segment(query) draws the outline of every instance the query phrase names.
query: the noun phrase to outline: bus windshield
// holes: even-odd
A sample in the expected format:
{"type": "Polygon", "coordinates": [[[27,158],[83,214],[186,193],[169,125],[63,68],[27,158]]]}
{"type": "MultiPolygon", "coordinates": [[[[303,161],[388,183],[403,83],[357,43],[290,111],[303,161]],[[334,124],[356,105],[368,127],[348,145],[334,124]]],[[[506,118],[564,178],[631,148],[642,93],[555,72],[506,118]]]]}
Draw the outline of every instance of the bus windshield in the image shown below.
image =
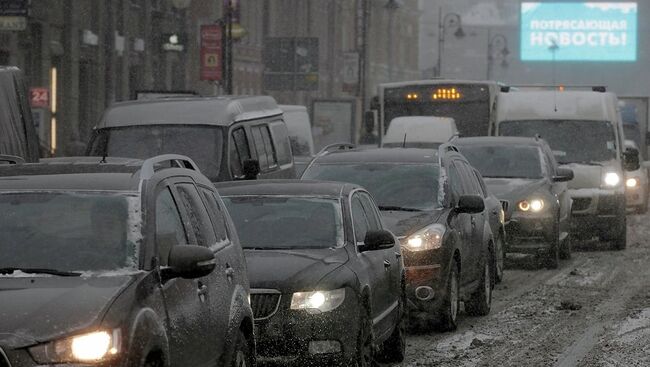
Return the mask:
{"type": "Polygon", "coordinates": [[[411,86],[389,87],[384,88],[383,113],[384,129],[383,134],[387,130],[390,123],[393,119],[402,116],[425,116],[448,117],[454,119],[460,136],[467,137],[488,135],[490,119],[490,94],[489,87],[484,84],[464,84],[456,86],[435,84],[411,86]]]}

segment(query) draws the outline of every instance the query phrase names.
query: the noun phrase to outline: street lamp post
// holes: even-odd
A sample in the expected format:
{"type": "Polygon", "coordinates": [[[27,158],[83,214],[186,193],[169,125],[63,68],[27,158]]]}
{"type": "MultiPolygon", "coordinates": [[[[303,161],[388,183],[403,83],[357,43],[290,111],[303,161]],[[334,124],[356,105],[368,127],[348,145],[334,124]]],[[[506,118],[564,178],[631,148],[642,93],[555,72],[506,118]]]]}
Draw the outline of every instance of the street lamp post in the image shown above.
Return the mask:
{"type": "Polygon", "coordinates": [[[401,5],[398,0],[388,0],[384,7],[388,11],[389,15],[388,34],[388,43],[387,47],[388,55],[388,63],[389,81],[393,81],[394,77],[394,55],[397,53],[393,50],[394,28],[394,13],[399,9],[401,5]]]}
{"type": "Polygon", "coordinates": [[[439,9],[438,34],[438,57],[435,76],[440,77],[441,76],[442,62],[442,58],[444,47],[446,29],[456,27],[457,29],[454,33],[455,38],[463,38],[465,34],[462,28],[462,20],[460,15],[456,13],[449,13],[443,16],[442,13],[442,6],[439,9]]]}
{"type": "Polygon", "coordinates": [[[492,72],[493,66],[495,59],[495,54],[499,54],[502,60],[501,65],[504,68],[508,66],[507,57],[510,53],[510,51],[508,48],[508,41],[506,37],[502,34],[496,34],[493,37],[488,29],[488,36],[487,59],[487,73],[486,80],[490,80],[492,76],[492,72]]]}

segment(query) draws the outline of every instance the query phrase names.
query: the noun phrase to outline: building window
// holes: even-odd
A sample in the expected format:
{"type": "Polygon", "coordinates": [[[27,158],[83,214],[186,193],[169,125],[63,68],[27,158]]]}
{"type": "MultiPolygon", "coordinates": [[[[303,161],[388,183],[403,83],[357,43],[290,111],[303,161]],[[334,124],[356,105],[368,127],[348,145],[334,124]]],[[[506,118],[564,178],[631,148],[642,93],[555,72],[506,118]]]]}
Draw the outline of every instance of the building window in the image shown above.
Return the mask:
{"type": "Polygon", "coordinates": [[[9,52],[4,50],[0,50],[0,65],[8,65],[10,56],[9,52]]]}

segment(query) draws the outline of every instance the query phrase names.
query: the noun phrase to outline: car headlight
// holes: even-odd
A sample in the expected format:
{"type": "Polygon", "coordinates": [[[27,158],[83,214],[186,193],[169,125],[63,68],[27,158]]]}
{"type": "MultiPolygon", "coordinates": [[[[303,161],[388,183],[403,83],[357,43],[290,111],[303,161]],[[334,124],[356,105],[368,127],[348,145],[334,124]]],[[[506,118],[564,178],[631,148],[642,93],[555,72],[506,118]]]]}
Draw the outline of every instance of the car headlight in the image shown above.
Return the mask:
{"type": "Polygon", "coordinates": [[[76,362],[98,362],[107,360],[120,353],[121,334],[119,329],[116,329],[111,332],[105,331],[99,331],[72,337],[36,346],[29,349],[30,353],[37,362],[42,364],[76,362]]]}
{"type": "Polygon", "coordinates": [[[344,302],[346,290],[343,288],[335,290],[327,291],[297,292],[293,294],[290,308],[293,310],[306,310],[312,313],[320,313],[332,311],[340,306],[344,302]]]}
{"type": "Polygon", "coordinates": [[[636,188],[638,185],[639,184],[637,179],[635,178],[628,178],[626,181],[626,187],[629,188],[636,188]]]}
{"type": "Polygon", "coordinates": [[[545,205],[545,204],[544,200],[540,199],[533,199],[529,200],[524,200],[519,202],[518,205],[518,209],[523,212],[531,212],[536,213],[540,212],[544,209],[545,205]]]}
{"type": "Polygon", "coordinates": [[[441,247],[446,228],[444,225],[438,224],[433,224],[407,237],[403,245],[405,249],[416,252],[421,251],[436,249],[441,247]]]}
{"type": "Polygon", "coordinates": [[[603,182],[606,187],[614,187],[618,186],[621,181],[620,175],[618,173],[614,172],[609,172],[604,175],[603,182]]]}

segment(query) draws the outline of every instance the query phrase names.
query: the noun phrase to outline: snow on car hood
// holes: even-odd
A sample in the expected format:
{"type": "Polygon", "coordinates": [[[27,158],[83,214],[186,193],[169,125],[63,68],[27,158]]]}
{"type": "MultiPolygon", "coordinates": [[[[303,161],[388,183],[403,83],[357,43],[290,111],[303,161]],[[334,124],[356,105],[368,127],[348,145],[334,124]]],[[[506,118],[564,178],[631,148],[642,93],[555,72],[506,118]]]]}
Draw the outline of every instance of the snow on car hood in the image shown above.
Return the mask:
{"type": "Polygon", "coordinates": [[[349,257],[345,248],[338,248],[334,249],[301,249],[279,250],[245,250],[250,285],[252,289],[275,289],[284,293],[307,289],[316,285],[324,277],[347,262],[349,257]]]}
{"type": "Polygon", "coordinates": [[[100,322],[107,308],[115,298],[132,280],[133,276],[112,276],[105,277],[0,277],[0,344],[12,348],[18,348],[70,335],[74,331],[93,327],[100,322]]]}
{"type": "Polygon", "coordinates": [[[610,161],[608,162],[603,162],[602,165],[588,165],[576,163],[572,163],[562,166],[573,170],[574,174],[574,179],[567,183],[569,188],[570,189],[601,188],[603,177],[606,172],[615,172],[620,173],[620,168],[616,168],[618,162],[614,161],[610,161]]]}
{"type": "Polygon", "coordinates": [[[433,223],[436,223],[442,214],[443,210],[433,210],[431,211],[418,212],[396,211],[382,211],[382,220],[386,227],[397,236],[400,237],[407,236],[433,223]]]}

